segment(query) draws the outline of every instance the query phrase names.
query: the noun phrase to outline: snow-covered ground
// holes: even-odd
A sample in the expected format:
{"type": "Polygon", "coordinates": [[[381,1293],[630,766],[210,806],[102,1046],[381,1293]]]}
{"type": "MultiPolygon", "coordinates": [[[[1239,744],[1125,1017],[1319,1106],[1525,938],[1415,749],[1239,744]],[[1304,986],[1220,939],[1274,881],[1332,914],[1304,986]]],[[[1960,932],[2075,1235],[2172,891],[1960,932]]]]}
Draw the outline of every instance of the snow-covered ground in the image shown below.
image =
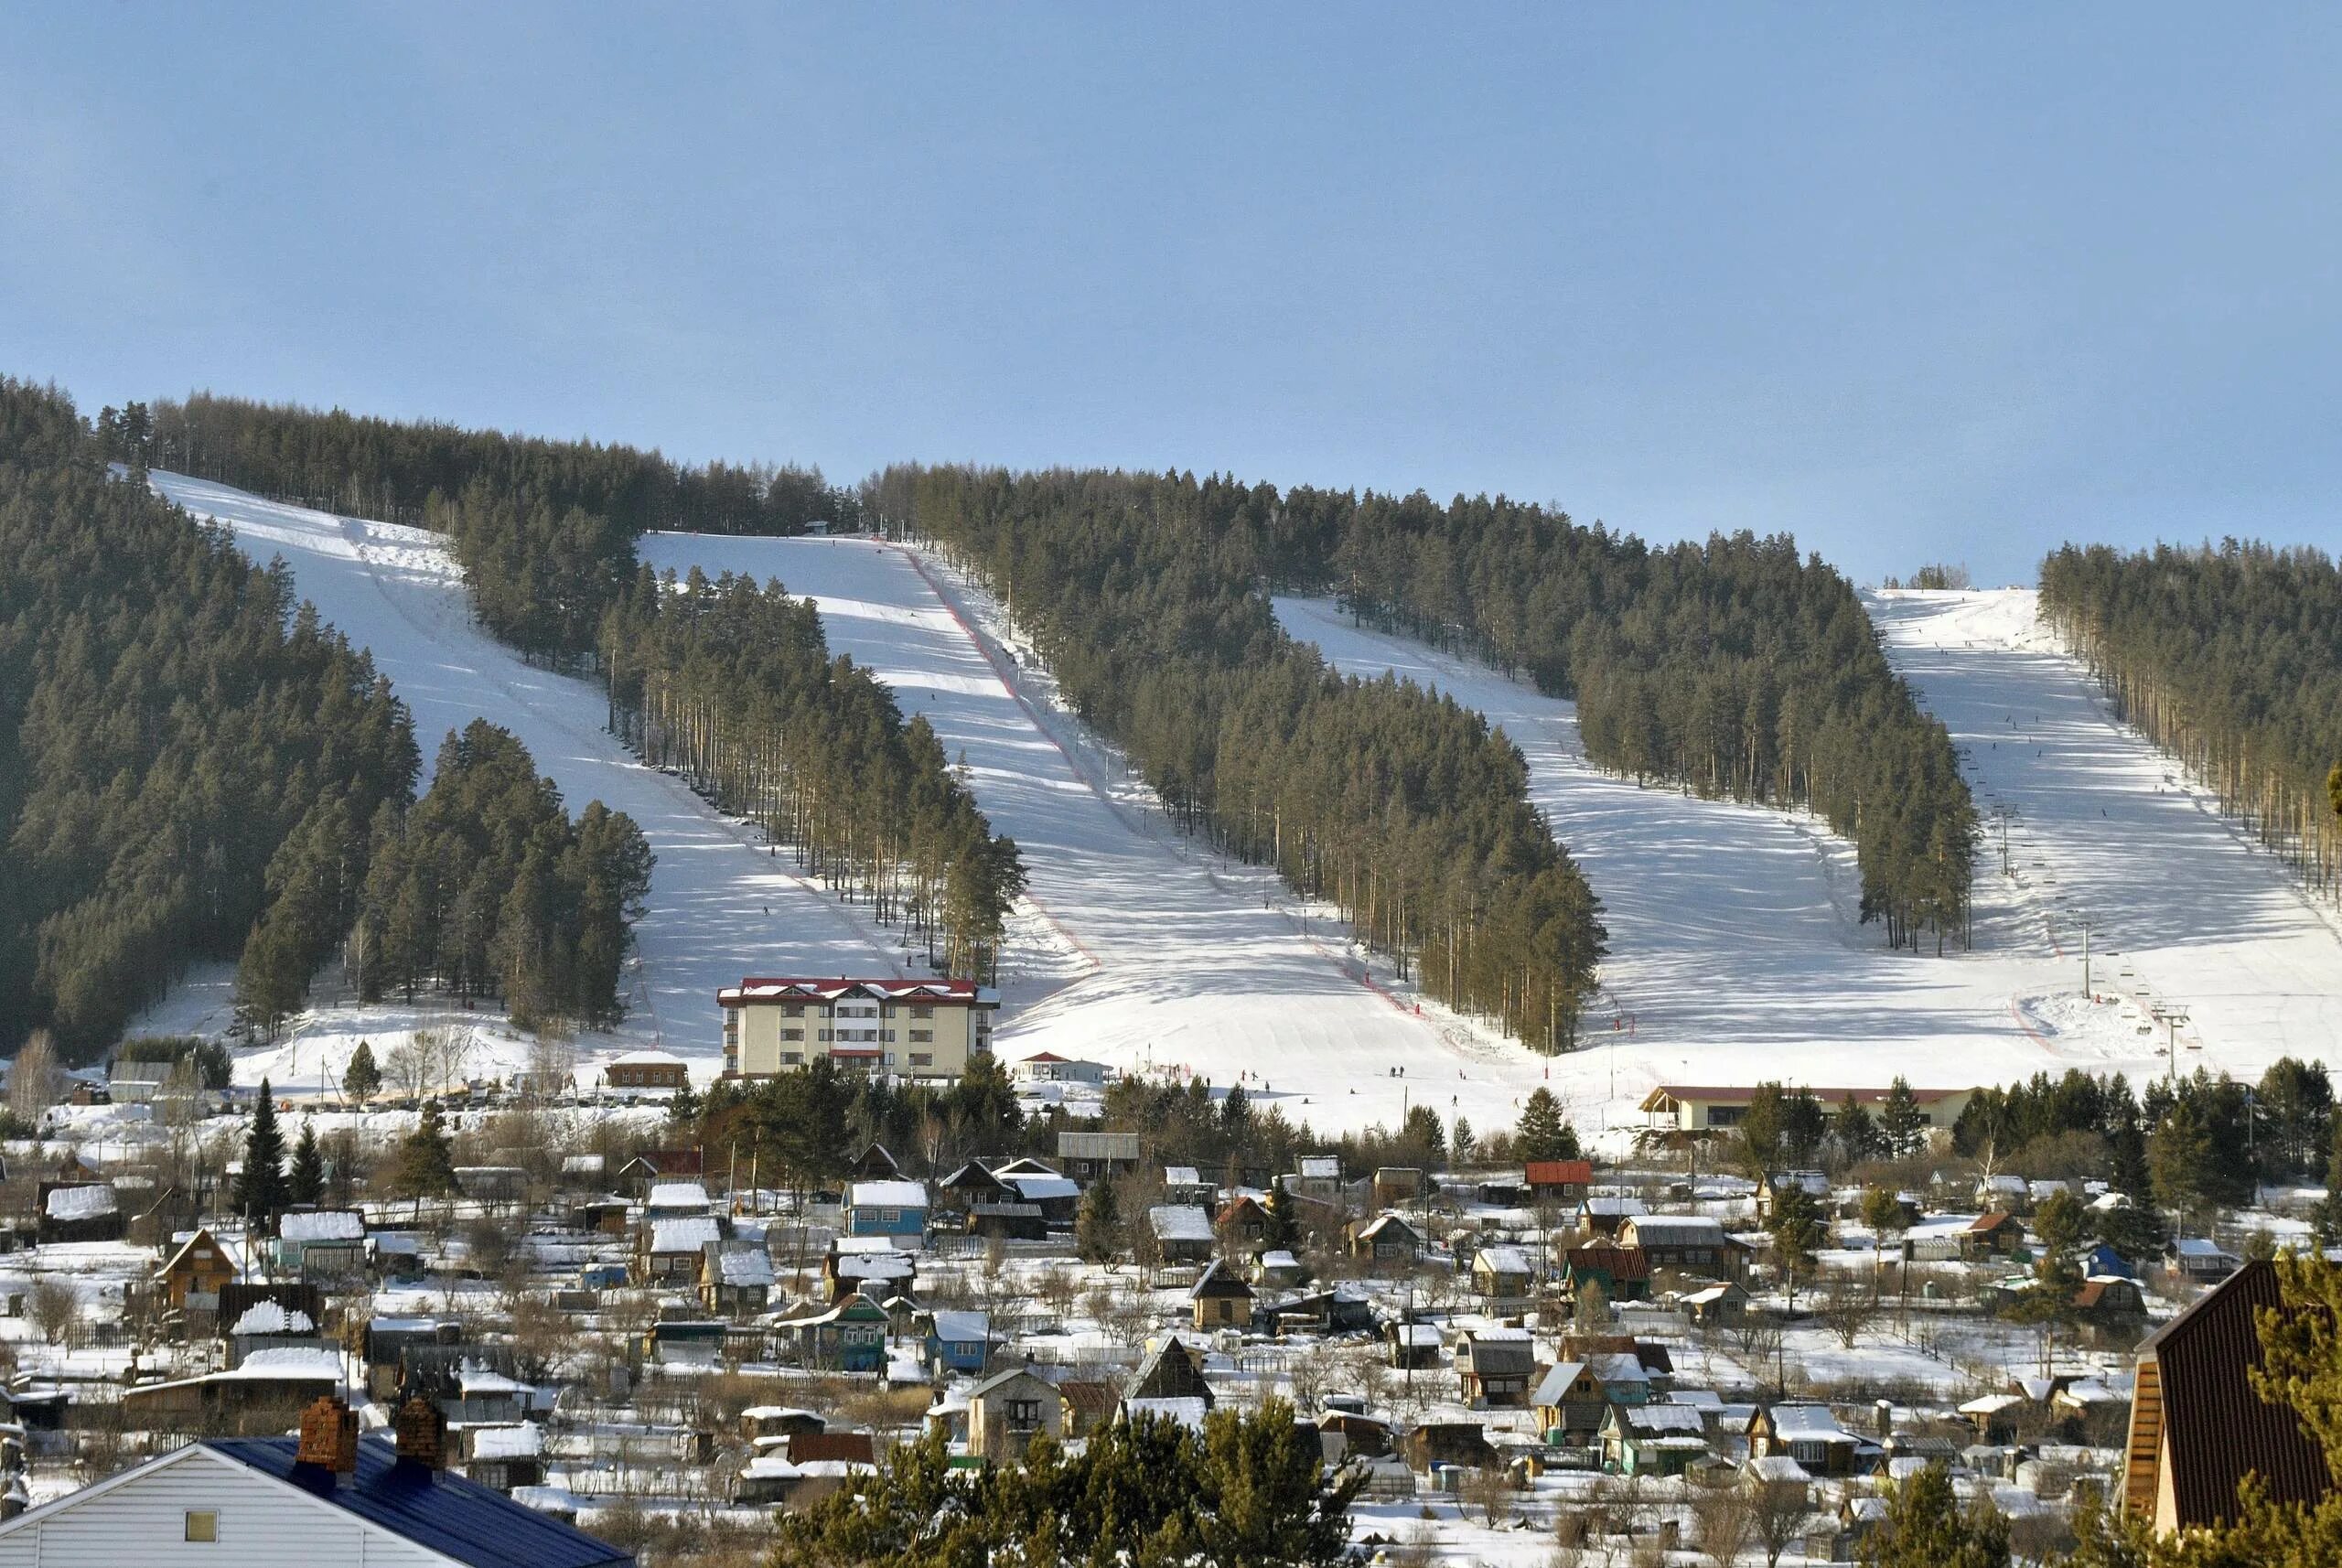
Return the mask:
{"type": "MultiPolygon", "coordinates": [[[[577,1043],[586,1060],[659,1041],[711,1076],[720,1066],[720,1023],[714,993],[750,973],[903,973],[899,945],[798,874],[790,859],[765,854],[754,831],[713,813],[681,780],[639,764],[605,729],[605,698],[594,683],[533,668],[472,622],[459,569],[437,536],[415,528],[353,520],[266,500],[217,483],[157,472],[155,488],[192,512],[223,523],[256,561],[281,555],[292,569],[297,592],[356,645],[366,648],[412,710],[426,776],[443,737],[480,716],[513,731],[559,786],[573,813],[596,798],[636,819],[657,857],[648,914],[636,929],[640,964],[632,986],[631,1015],[617,1036],[588,1036],[577,1043]]],[[[451,1021],[413,1009],[327,1006],[303,1017],[278,1047],[239,1058],[238,1079],[314,1087],[321,1073],[336,1079],[360,1036],[370,1037],[379,1057],[418,1026],[451,1021]]],[[[133,1027],[141,1032],[217,1031],[231,1020],[231,976],[219,967],[197,972],[133,1027]]],[[[477,1029],[476,1075],[508,1071],[527,1062],[529,1047],[490,1015],[458,1015],[477,1029]]]]}
{"type": "MultiPolygon", "coordinates": [[[[1033,884],[1015,922],[999,1045],[1010,1059],[1042,1048],[1262,1090],[1323,1128],[1394,1122],[1409,1102],[1505,1125],[1531,1085],[1549,1082],[1587,1131],[1635,1125],[1634,1103],[1659,1081],[1871,1083],[1902,1072],[1924,1086],[1956,1086],[2079,1066],[2147,1075],[2164,1065],[2148,1005],[2186,1005],[2180,1057],[2252,1075],[2278,1054],[2326,1055],[2342,1020],[2342,944],[2332,925],[2143,741],[2107,717],[2087,676],[2036,627],[2030,593],[1875,596],[1890,653],[1966,749],[1982,806],[2014,805],[2011,877],[2000,875],[1997,843],[1980,869],[1975,951],[1890,954],[1857,918],[1852,848],[1812,819],[1636,787],[1586,765],[1571,705],[1410,640],[1357,629],[1327,601],[1279,600],[1284,622],[1347,671],[1399,673],[1449,692],[1503,727],[1530,757],[1535,798],[1602,897],[1612,948],[1583,1051],[1549,1064],[1417,1002],[1338,926],[1249,867],[1224,864],[1187,842],[1114,752],[1061,706],[1051,680],[986,596],[928,554],[860,539],[775,540],[664,533],[641,544],[654,566],[749,573],[815,598],[833,645],[872,669],[936,727],[994,823],[1022,845],[1033,884]],[[2081,913],[2093,917],[2095,1002],[2080,994],[2081,913]]],[[[368,648],[414,711],[426,761],[446,731],[483,715],[519,733],[575,809],[596,797],[637,817],[659,855],[629,1021],[618,1035],[581,1041],[585,1058],[656,1040],[712,1074],[719,1059],[713,992],[749,972],[903,972],[901,947],[667,777],[633,761],[607,733],[595,685],[531,667],[471,623],[456,564],[430,533],[264,501],[218,484],[158,474],[164,494],[227,525],[258,559],[282,553],[326,619],[368,648]]],[[[243,1055],[237,1076],[304,1085],[330,1080],[360,1034],[382,1049],[419,1027],[467,1027],[478,1073],[510,1070],[531,1047],[488,1015],[328,1004],[273,1049],[243,1055]]],[[[228,975],[193,973],[140,1027],[217,1029],[229,1019],[228,975]]]]}
{"type": "Polygon", "coordinates": [[[1893,658],[1971,753],[1980,808],[2012,801],[2025,812],[2012,837],[2017,875],[2002,877],[1996,851],[1979,865],[1975,950],[1941,957],[1888,952],[1856,916],[1858,880],[1852,848],[1815,820],[1643,788],[1596,771],[1585,760],[1572,704],[1414,641],[1355,628],[1330,601],[1279,599],[1284,626],[1353,673],[1396,672],[1453,694],[1504,729],[1529,757],[1533,796],[1603,901],[1612,952],[1603,970],[1612,1017],[1589,1021],[1594,1047],[1566,1066],[1578,1102],[1606,1102],[1614,1123],[1648,1086],[1661,1081],[1743,1084],[1772,1076],[1821,1086],[1880,1083],[1899,1071],[1923,1086],[1955,1087],[2078,1067],[2143,1076],[2163,1069],[2162,1033],[2146,1034],[2135,988],[2193,1008],[2208,1048],[2180,1055],[2253,1076],[2279,1054],[2332,1055],[2342,981],[2342,942],[2270,865],[2192,797],[2172,792],[2165,758],[2102,714],[2087,675],[2035,628],[2031,594],[1882,596],[1874,602],[1893,658]],[[2075,906],[2097,913],[2092,1002],[2083,997],[2075,906]],[[2026,744],[1991,733],[2022,710],[2026,744]]]}
{"type": "Polygon", "coordinates": [[[1485,1127],[1510,1124],[1527,1090],[1544,1078],[1543,1059],[1477,1036],[1397,989],[1385,966],[1369,967],[1338,925],[1299,910],[1256,868],[1226,865],[1189,844],[1113,751],[1057,702],[1054,682],[1010,633],[994,603],[929,555],[864,539],[766,539],[657,533],[641,541],[644,560],[662,570],[746,573],[815,600],[833,651],[848,653],[894,688],[906,713],[926,714],[954,760],[965,758],[971,786],[995,830],[1014,836],[1024,854],[1039,923],[1025,930],[1002,975],[1004,1004],[996,1049],[1009,1060],[1044,1048],[1140,1070],[1170,1069],[1267,1093],[1292,1116],[1323,1128],[1397,1122],[1406,1103],[1428,1103],[1485,1127]]]}
{"type": "MultiPolygon", "coordinates": [[[[2112,716],[2102,693],[2040,622],[2032,589],[1883,593],[1869,601],[1893,660],[1963,750],[1980,811],[2009,808],[2008,862],[2036,925],[2031,937],[2078,961],[2085,918],[2090,923],[2091,991],[2110,999],[2122,1024],[2110,1041],[2079,991],[2025,1007],[2026,1024],[2065,1049],[2080,1016],[2106,1066],[2139,1075],[2158,1070],[2172,1030],[2156,1026],[2152,1010],[2182,1010],[2176,1065],[2253,1077],[2283,1054],[2342,1064],[2342,926],[2235,825],[2219,817],[2210,792],[2191,787],[2175,762],[2112,716]]],[[[1999,880],[1999,818],[1982,870],[1999,880]]]]}

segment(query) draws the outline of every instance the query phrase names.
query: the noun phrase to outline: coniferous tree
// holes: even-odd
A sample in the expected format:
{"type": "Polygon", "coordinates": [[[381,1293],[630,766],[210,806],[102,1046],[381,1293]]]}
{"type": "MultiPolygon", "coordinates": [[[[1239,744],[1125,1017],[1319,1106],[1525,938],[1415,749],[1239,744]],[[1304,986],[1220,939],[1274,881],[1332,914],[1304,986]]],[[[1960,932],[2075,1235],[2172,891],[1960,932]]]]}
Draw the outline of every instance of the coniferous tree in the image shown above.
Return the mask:
{"type": "Polygon", "coordinates": [[[2208,1235],[2212,1222],[2210,1166],[2214,1157],[2214,1143],[2199,1112],[2191,1101],[2182,1099],[2171,1106],[2148,1139],[2148,1164],[2154,1202],[2175,1216],[2184,1232],[2189,1225],[2200,1226],[2208,1235]]]}
{"type": "Polygon", "coordinates": [[[344,1092],[362,1109],[381,1089],[382,1077],[369,1041],[361,1039],[351,1055],[345,1070],[342,1082],[344,1092]]]}
{"type": "Polygon", "coordinates": [[[1523,1160],[1550,1160],[1574,1157],[1563,1152],[1565,1125],[1557,1099],[1542,1085],[1532,1090],[1524,1103],[1514,1138],[1514,1149],[1523,1160]]]}
{"type": "Polygon", "coordinates": [[[1818,1249],[1826,1241],[1829,1229],[1817,1201],[1799,1183],[1785,1183],[1775,1191],[1766,1227],[1773,1240],[1790,1303],[1794,1303],[1797,1279],[1810,1273],[1818,1249]]]}
{"type": "Polygon", "coordinates": [[[392,1186],[397,1194],[414,1199],[452,1195],[457,1189],[452,1144],[446,1131],[440,1103],[435,1099],[425,1102],[417,1127],[401,1142],[392,1174],[392,1186]]]}
{"type": "Polygon", "coordinates": [[[1842,1163],[1848,1165],[1859,1165],[1875,1158],[1884,1151],[1884,1141],[1876,1122],[1849,1090],[1834,1114],[1832,1129],[1832,1136],[1842,1163]]]}
{"type": "Polygon", "coordinates": [[[263,1228],[287,1205],[289,1196],[284,1170],[285,1141],[277,1122],[270,1081],[263,1078],[259,1087],[258,1099],[243,1152],[242,1169],[235,1181],[234,1195],[237,1210],[251,1225],[263,1228]]]}
{"type": "Polygon", "coordinates": [[[1093,1180],[1082,1197],[1077,1214],[1076,1238],[1078,1250],[1084,1260],[1096,1264],[1112,1264],[1119,1259],[1126,1240],[1113,1179],[1102,1176],[1093,1180]]]}
{"type": "Polygon", "coordinates": [[[1907,1079],[1899,1074],[1893,1079],[1881,1112],[1880,1129],[1887,1152],[1896,1158],[1908,1158],[1925,1150],[1928,1122],[1927,1115],[1918,1106],[1907,1079]]]}
{"type": "Polygon", "coordinates": [[[317,1138],[313,1121],[305,1119],[300,1137],[296,1141],[286,1182],[287,1197],[291,1204],[315,1206],[323,1200],[327,1179],[323,1155],[317,1138]]]}
{"type": "Polygon", "coordinates": [[[1868,1568],[2009,1568],[2010,1554],[2006,1522],[1982,1496],[1971,1508],[1961,1508],[1945,1466],[1932,1464],[1890,1487],[1885,1516],[1863,1541],[1861,1561],[1868,1568]]]}

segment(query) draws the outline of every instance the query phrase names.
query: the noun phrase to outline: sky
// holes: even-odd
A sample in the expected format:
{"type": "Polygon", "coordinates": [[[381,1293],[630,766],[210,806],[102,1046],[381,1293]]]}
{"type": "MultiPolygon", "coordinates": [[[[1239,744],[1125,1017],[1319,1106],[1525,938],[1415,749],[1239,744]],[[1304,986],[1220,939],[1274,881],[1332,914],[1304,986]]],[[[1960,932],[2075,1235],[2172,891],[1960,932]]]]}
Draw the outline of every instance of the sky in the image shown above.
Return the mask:
{"type": "Polygon", "coordinates": [[[677,458],[807,462],[846,480],[896,459],[1128,466],[1359,489],[1513,494],[1655,539],[1785,530],[1864,582],[1951,560],[1985,583],[2025,581],[2057,542],[2256,537],[2342,550],[2333,496],[2342,473],[2342,11],[2195,5],[876,6],[0,6],[0,372],[64,385],[85,408],[196,390],[658,446],[677,458]]]}

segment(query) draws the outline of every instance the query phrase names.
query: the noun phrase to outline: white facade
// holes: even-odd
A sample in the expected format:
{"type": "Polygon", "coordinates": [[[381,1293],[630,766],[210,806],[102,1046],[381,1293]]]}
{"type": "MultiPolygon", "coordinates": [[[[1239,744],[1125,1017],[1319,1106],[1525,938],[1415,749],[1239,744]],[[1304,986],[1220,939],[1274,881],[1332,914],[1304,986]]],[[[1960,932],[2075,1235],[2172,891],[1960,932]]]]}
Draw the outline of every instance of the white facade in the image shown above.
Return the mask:
{"type": "Polygon", "coordinates": [[[0,1524],[0,1568],[181,1568],[199,1564],[209,1568],[318,1568],[322,1564],[363,1564],[368,1568],[443,1568],[455,1562],[274,1478],[198,1445],[189,1445],[0,1524]],[[216,1541],[189,1541],[191,1515],[210,1514],[216,1541]]]}

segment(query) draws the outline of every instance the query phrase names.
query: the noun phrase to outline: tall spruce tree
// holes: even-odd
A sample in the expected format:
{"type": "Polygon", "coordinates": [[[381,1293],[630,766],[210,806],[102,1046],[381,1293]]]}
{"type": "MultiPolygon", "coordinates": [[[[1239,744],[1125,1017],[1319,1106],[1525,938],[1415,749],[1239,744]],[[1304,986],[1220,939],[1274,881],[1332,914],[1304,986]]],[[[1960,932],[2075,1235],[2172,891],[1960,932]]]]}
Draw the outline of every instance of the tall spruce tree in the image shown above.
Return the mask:
{"type": "Polygon", "coordinates": [[[380,1090],[382,1082],[382,1076],[369,1041],[361,1038],[349,1058],[343,1078],[342,1084],[345,1094],[362,1109],[380,1090]]]}
{"type": "Polygon", "coordinates": [[[266,1227],[288,1203],[288,1191],[284,1170],[285,1142],[277,1119],[270,1081],[264,1077],[259,1087],[258,1101],[246,1141],[242,1169],[232,1190],[238,1212],[252,1226],[266,1227]]]}
{"type": "Polygon", "coordinates": [[[317,1205],[324,1199],[327,1178],[323,1155],[317,1138],[314,1122],[305,1118],[300,1136],[295,1144],[286,1186],[290,1202],[298,1205],[317,1205]]]}
{"type": "Polygon", "coordinates": [[[1925,1150],[1929,1120],[1918,1104],[1907,1078],[1898,1074],[1893,1079],[1881,1111],[1880,1128],[1887,1151],[1896,1158],[1910,1158],[1925,1150]]]}

